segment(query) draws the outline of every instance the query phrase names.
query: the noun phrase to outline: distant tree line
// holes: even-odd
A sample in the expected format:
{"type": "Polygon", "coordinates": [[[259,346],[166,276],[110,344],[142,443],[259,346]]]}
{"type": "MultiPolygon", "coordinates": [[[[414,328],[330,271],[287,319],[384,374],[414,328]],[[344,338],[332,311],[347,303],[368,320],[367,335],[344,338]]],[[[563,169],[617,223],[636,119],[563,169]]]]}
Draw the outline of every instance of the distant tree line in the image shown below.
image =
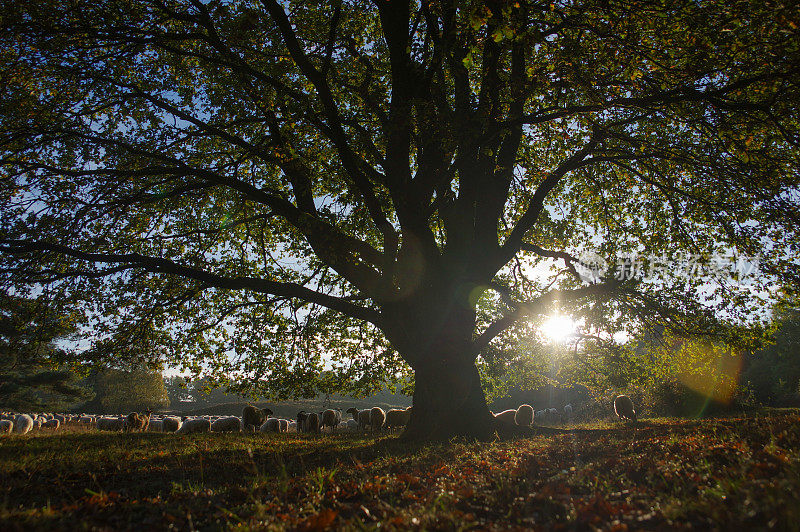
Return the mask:
{"type": "MultiPolygon", "coordinates": [[[[206,377],[198,379],[181,376],[171,376],[164,379],[171,410],[192,410],[226,403],[253,402],[259,402],[267,400],[274,402],[281,402],[281,398],[255,396],[248,394],[239,393],[240,388],[236,382],[222,383],[206,377]]],[[[399,404],[410,404],[410,395],[403,393],[401,386],[394,389],[387,387],[369,395],[369,399],[376,403],[399,404]]],[[[338,394],[317,394],[304,399],[312,399],[323,404],[327,402],[347,400],[349,396],[338,394]]]]}
{"type": "Polygon", "coordinates": [[[86,391],[76,384],[77,376],[67,365],[67,353],[61,344],[75,335],[75,327],[70,315],[60,312],[49,305],[45,297],[32,299],[0,291],[0,408],[16,410],[45,409],[45,407],[62,408],[85,397],[86,391]]]}
{"type": "Polygon", "coordinates": [[[170,406],[161,372],[137,367],[104,368],[93,364],[78,348],[80,336],[73,315],[59,308],[58,303],[45,292],[34,297],[0,292],[0,408],[18,411],[54,411],[81,410],[97,412],[121,412],[149,408],[156,409],[170,406]]]}
{"type": "Polygon", "coordinates": [[[744,361],[741,381],[759,402],[770,405],[781,406],[800,406],[800,308],[785,310],[778,320],[779,324],[774,335],[774,343],[755,353],[746,357],[744,361]]]}
{"type": "Polygon", "coordinates": [[[82,410],[101,413],[122,413],[150,409],[155,411],[168,408],[170,403],[164,380],[160,372],[144,369],[114,369],[107,368],[92,370],[89,375],[84,381],[85,385],[94,392],[94,398],[81,406],[82,410]]]}

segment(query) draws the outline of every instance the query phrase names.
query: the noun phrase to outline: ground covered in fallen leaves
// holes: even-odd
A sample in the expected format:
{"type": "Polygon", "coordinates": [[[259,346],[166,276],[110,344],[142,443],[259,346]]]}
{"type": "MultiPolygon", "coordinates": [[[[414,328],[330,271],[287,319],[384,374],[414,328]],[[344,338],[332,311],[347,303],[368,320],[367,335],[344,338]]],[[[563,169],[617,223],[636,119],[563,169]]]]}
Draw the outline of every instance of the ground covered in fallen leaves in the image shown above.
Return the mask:
{"type": "Polygon", "coordinates": [[[800,414],[792,411],[762,416],[708,420],[652,419],[633,425],[614,422],[579,426],[576,432],[483,443],[453,441],[448,444],[410,446],[391,435],[283,435],[213,434],[198,435],[101,433],[75,429],[0,438],[0,530],[35,529],[287,529],[310,530],[341,529],[541,529],[600,530],[709,528],[798,530],[800,526],[800,414]]]}

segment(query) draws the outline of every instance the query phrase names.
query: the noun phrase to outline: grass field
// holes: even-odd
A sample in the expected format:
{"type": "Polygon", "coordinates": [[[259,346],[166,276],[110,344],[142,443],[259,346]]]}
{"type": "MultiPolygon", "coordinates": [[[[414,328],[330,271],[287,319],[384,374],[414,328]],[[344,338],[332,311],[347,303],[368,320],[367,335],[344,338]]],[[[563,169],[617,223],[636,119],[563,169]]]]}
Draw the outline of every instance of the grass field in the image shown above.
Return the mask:
{"type": "Polygon", "coordinates": [[[481,443],[456,441],[441,445],[408,445],[391,436],[345,435],[323,436],[222,434],[189,435],[101,433],[79,429],[0,438],[0,530],[35,529],[252,529],[265,530],[386,529],[539,529],[602,530],[707,528],[800,530],[800,415],[794,410],[757,417],[705,420],[647,419],[635,426],[612,423],[580,426],[581,432],[481,443]]]}

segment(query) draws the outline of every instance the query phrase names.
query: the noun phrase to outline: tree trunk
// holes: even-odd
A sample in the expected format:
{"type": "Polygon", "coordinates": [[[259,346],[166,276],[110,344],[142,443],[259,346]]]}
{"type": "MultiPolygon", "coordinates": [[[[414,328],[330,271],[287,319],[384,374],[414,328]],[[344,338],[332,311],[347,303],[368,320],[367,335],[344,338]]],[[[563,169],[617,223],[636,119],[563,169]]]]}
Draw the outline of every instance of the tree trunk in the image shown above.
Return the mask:
{"type": "Polygon", "coordinates": [[[493,432],[495,424],[486,403],[477,368],[473,360],[467,360],[461,357],[440,357],[415,367],[415,389],[411,419],[402,437],[411,440],[445,440],[457,436],[482,439],[489,438],[493,432]]]}
{"type": "Polygon", "coordinates": [[[497,425],[488,409],[475,360],[473,337],[476,321],[475,305],[471,295],[480,284],[457,268],[449,270],[428,271],[415,291],[395,305],[384,305],[384,315],[390,317],[383,329],[390,341],[415,372],[415,388],[411,418],[402,438],[412,440],[445,440],[458,436],[483,439],[491,437],[497,425]]]}

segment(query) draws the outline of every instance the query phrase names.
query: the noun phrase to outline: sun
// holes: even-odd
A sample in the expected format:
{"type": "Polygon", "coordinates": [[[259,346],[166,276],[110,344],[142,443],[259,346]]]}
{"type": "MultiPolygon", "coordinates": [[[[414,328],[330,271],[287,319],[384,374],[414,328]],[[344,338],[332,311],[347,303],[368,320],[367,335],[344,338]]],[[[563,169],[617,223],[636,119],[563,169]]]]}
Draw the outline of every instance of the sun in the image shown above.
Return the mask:
{"type": "Polygon", "coordinates": [[[568,316],[560,315],[555,315],[547,319],[542,325],[540,330],[547,338],[554,342],[563,342],[570,336],[576,333],[577,325],[575,321],[568,316]]]}

